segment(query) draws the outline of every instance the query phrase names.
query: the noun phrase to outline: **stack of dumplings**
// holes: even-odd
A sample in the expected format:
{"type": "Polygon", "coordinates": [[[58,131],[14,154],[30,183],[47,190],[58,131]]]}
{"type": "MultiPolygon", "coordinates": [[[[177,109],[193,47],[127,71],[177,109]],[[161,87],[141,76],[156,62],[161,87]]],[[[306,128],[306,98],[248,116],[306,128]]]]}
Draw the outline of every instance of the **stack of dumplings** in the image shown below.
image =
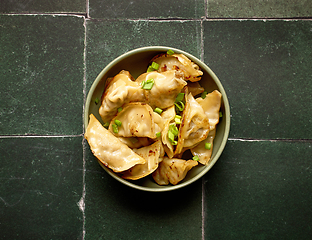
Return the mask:
{"type": "Polygon", "coordinates": [[[177,54],[170,50],[168,52],[157,55],[152,59],[146,72],[141,74],[137,79],[133,78],[129,71],[123,70],[113,77],[106,80],[106,85],[101,99],[99,111],[103,124],[91,113],[85,136],[95,157],[104,165],[112,170],[124,179],[135,180],[151,176],[158,185],[177,184],[182,181],[190,170],[200,164],[207,165],[211,158],[216,129],[220,116],[221,94],[218,90],[208,93],[200,86],[199,82],[203,74],[198,65],[182,54],[177,54]],[[182,159],[184,151],[190,151],[194,156],[190,159],[182,159]]]}

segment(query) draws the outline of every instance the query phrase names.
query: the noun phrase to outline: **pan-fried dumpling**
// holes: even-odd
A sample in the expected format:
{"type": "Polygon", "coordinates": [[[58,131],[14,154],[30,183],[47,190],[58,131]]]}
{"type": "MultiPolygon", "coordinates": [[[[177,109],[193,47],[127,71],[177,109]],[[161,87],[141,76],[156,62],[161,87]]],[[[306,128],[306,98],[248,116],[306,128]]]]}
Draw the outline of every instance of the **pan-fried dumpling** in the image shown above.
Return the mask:
{"type": "Polygon", "coordinates": [[[136,180],[144,177],[150,174],[155,171],[158,167],[158,165],[164,155],[164,152],[162,144],[160,140],[156,141],[156,142],[149,146],[143,147],[138,149],[134,149],[134,153],[135,152],[146,160],[146,164],[138,164],[134,166],[128,170],[122,173],[122,178],[128,179],[131,180],[136,180]]]}
{"type": "Polygon", "coordinates": [[[200,104],[209,120],[210,130],[214,129],[219,122],[219,113],[221,105],[221,99],[222,95],[221,94],[218,90],[214,90],[214,91],[208,94],[207,95],[204,99],[200,98],[197,98],[196,101],[200,104]]]}
{"type": "Polygon", "coordinates": [[[116,117],[113,118],[109,126],[109,130],[116,136],[129,137],[148,137],[153,139],[156,138],[155,123],[153,116],[153,110],[148,104],[144,103],[137,102],[133,102],[128,104],[123,108],[121,112],[118,113],[116,117]],[[118,126],[118,122],[115,121],[120,121],[121,126],[118,126]],[[114,132],[114,128],[119,130],[114,132]]]}
{"type": "Polygon", "coordinates": [[[176,150],[175,155],[182,153],[182,150],[188,149],[193,147],[207,137],[209,132],[209,121],[203,109],[197,102],[194,98],[191,93],[188,93],[187,99],[183,113],[182,120],[182,124],[179,131],[178,141],[176,150]]]}
{"type": "Polygon", "coordinates": [[[140,85],[136,82],[134,82],[132,77],[128,71],[122,71],[114,77],[108,84],[106,87],[102,97],[102,101],[101,105],[99,109],[99,113],[104,123],[110,122],[113,117],[117,114],[119,107],[126,103],[133,102],[143,102],[145,97],[144,98],[143,90],[140,85]]]}
{"type": "Polygon", "coordinates": [[[161,73],[155,71],[142,74],[135,81],[140,84],[144,81],[151,79],[153,79],[154,83],[153,87],[149,90],[143,90],[147,101],[151,106],[152,108],[157,107],[163,109],[167,108],[173,105],[178,94],[183,88],[187,83],[181,78],[175,75],[177,71],[174,70],[161,73]]]}
{"type": "Polygon", "coordinates": [[[90,146],[92,152],[97,159],[103,164],[111,169],[116,172],[121,172],[127,170],[137,164],[143,164],[146,162],[145,159],[140,156],[123,143],[117,138],[108,130],[103,127],[93,114],[90,114],[90,119],[85,135],[84,135],[90,146]]]}
{"type": "Polygon", "coordinates": [[[159,54],[154,57],[151,61],[151,62],[155,62],[159,64],[158,72],[164,72],[170,70],[177,70],[186,82],[187,81],[195,82],[200,80],[203,73],[200,69],[198,65],[193,62],[183,54],[171,54],[173,55],[165,54],[159,54]]]}
{"type": "Polygon", "coordinates": [[[198,162],[193,160],[186,160],[174,158],[171,159],[167,157],[164,157],[163,161],[159,164],[158,168],[152,174],[153,178],[157,184],[162,185],[167,185],[170,183],[174,185],[178,184],[180,181],[184,179],[188,171],[193,167],[198,165],[198,162]]]}
{"type": "Polygon", "coordinates": [[[210,131],[207,138],[198,144],[198,145],[191,149],[193,156],[197,155],[199,158],[199,162],[204,165],[207,165],[209,161],[211,158],[213,147],[213,143],[215,136],[216,132],[216,128],[214,128],[214,129],[210,131]],[[205,148],[205,144],[208,143],[210,146],[209,150],[205,148]]]}
{"type": "Polygon", "coordinates": [[[175,110],[175,106],[172,106],[166,110],[162,112],[161,116],[164,120],[164,126],[161,135],[164,146],[165,151],[170,158],[172,158],[174,154],[174,148],[170,141],[168,137],[168,133],[170,125],[170,124],[174,122],[175,117],[176,113],[175,110]]]}

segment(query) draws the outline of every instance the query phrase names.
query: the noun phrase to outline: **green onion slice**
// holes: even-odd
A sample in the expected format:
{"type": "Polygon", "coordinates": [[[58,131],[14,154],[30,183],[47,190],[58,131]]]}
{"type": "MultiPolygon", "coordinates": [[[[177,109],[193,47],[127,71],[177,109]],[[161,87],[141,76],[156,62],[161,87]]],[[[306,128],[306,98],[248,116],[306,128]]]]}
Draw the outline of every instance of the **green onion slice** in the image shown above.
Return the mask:
{"type": "Polygon", "coordinates": [[[159,68],[159,64],[155,62],[151,62],[153,63],[148,67],[147,72],[157,71],[159,68]]]}
{"type": "Polygon", "coordinates": [[[98,104],[100,100],[98,99],[100,98],[96,98],[94,101],[96,105],[98,104]]]}
{"type": "Polygon", "coordinates": [[[121,112],[123,108],[121,107],[120,106],[117,110],[119,111],[117,112],[121,112]]]}
{"type": "Polygon", "coordinates": [[[175,102],[180,102],[184,100],[184,97],[185,93],[179,93],[176,98],[175,102]]]}
{"type": "Polygon", "coordinates": [[[121,121],[116,119],[115,121],[114,121],[117,126],[119,127],[123,124],[122,123],[121,121]]]}
{"type": "Polygon", "coordinates": [[[155,62],[152,62],[151,67],[156,70],[160,69],[159,68],[159,64],[155,62]]]}
{"type": "Polygon", "coordinates": [[[161,132],[157,132],[156,135],[157,138],[161,136],[161,132]]]}
{"type": "Polygon", "coordinates": [[[160,114],[164,111],[163,110],[157,107],[154,109],[154,113],[155,112],[159,114],[160,114]]]}
{"type": "Polygon", "coordinates": [[[210,150],[211,148],[211,143],[205,143],[205,149],[210,150]]]}
{"type": "Polygon", "coordinates": [[[195,155],[192,159],[196,161],[200,160],[199,159],[199,156],[197,155],[195,155]]]}
{"type": "Polygon", "coordinates": [[[208,93],[209,92],[205,91],[201,94],[201,98],[204,99],[205,99],[208,93]]]}
{"type": "Polygon", "coordinates": [[[174,51],[170,49],[167,51],[168,56],[169,55],[175,54],[174,53],[174,51]]]}
{"type": "Polygon", "coordinates": [[[110,124],[109,122],[106,122],[102,125],[106,128],[108,128],[110,124]]]}
{"type": "Polygon", "coordinates": [[[180,102],[174,103],[176,107],[177,111],[182,112],[184,110],[185,106],[183,102],[181,100],[180,102]]]}
{"type": "Polygon", "coordinates": [[[149,79],[145,81],[142,82],[142,89],[149,90],[151,90],[154,84],[154,79],[152,78],[150,79],[149,79]]]}
{"type": "Polygon", "coordinates": [[[113,131],[114,133],[118,133],[119,129],[118,131],[118,126],[116,124],[112,124],[113,131]]]}
{"type": "Polygon", "coordinates": [[[182,123],[181,120],[182,117],[180,115],[176,115],[174,119],[176,124],[181,124],[182,123]]]}
{"type": "Polygon", "coordinates": [[[219,112],[219,116],[220,118],[223,117],[223,113],[221,112],[219,112]]]}

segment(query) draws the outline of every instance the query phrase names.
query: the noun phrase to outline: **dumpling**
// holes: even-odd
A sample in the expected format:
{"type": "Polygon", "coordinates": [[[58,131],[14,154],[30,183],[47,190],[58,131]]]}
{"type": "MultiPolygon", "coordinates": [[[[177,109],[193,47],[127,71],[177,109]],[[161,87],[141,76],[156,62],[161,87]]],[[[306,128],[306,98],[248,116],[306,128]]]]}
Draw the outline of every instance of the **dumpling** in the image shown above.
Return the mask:
{"type": "Polygon", "coordinates": [[[102,101],[101,105],[99,109],[99,113],[104,123],[110,122],[113,117],[117,114],[119,106],[120,108],[124,103],[135,102],[139,101],[143,102],[145,98],[144,95],[143,90],[140,85],[136,82],[134,82],[132,77],[128,71],[122,71],[114,77],[108,84],[106,87],[102,97],[102,101]]]}
{"type": "Polygon", "coordinates": [[[214,129],[210,131],[207,138],[198,144],[198,145],[191,149],[193,156],[197,155],[199,158],[199,162],[204,165],[207,165],[209,162],[211,158],[213,147],[213,142],[215,137],[216,131],[215,127],[214,129]],[[206,143],[210,144],[210,149],[206,149],[205,146],[206,143]]]}
{"type": "Polygon", "coordinates": [[[167,185],[170,183],[174,185],[178,184],[181,180],[183,180],[190,169],[198,165],[198,162],[193,160],[186,160],[174,158],[171,159],[167,157],[164,157],[163,161],[160,163],[158,168],[152,174],[153,178],[157,184],[162,185],[167,185]]]}
{"type": "Polygon", "coordinates": [[[123,108],[121,112],[118,113],[116,117],[113,118],[109,126],[109,130],[116,136],[127,137],[147,137],[152,139],[156,138],[155,124],[153,110],[148,104],[144,103],[137,102],[133,102],[128,104],[123,108]],[[116,125],[116,121],[120,122],[121,126],[116,125]],[[117,132],[116,130],[117,127],[117,132]]]}
{"type": "Polygon", "coordinates": [[[173,70],[161,73],[155,71],[142,74],[135,80],[139,84],[150,79],[154,79],[154,86],[149,90],[144,90],[145,97],[147,101],[151,106],[152,108],[157,107],[163,109],[167,108],[173,105],[178,94],[183,88],[186,84],[188,83],[181,78],[176,76],[176,71],[173,70]]]}
{"type": "Polygon", "coordinates": [[[209,120],[210,130],[214,129],[219,122],[219,113],[221,105],[221,99],[222,95],[218,90],[214,90],[214,91],[206,95],[206,96],[204,99],[199,97],[196,100],[200,105],[203,109],[205,113],[209,120]]]}
{"type": "Polygon", "coordinates": [[[179,132],[177,147],[175,153],[175,155],[181,154],[183,150],[191,148],[203,140],[208,136],[209,130],[209,121],[203,109],[194,98],[191,93],[188,93],[187,99],[183,113],[182,118],[182,123],[179,132]]]}
{"type": "Polygon", "coordinates": [[[152,59],[151,62],[155,62],[159,64],[158,72],[164,72],[170,70],[177,70],[186,82],[187,81],[195,82],[200,80],[203,73],[200,69],[198,65],[193,62],[183,54],[171,54],[173,55],[165,54],[159,54],[152,59]]]}
{"type": "Polygon", "coordinates": [[[93,114],[90,114],[90,120],[84,136],[88,142],[90,146],[91,150],[94,155],[102,164],[116,172],[121,172],[127,170],[137,164],[143,164],[146,162],[145,159],[140,156],[119,140],[108,130],[103,127],[93,114]]]}
{"type": "Polygon", "coordinates": [[[175,110],[175,106],[172,106],[166,110],[162,112],[161,117],[162,117],[164,121],[164,126],[161,135],[164,146],[165,151],[170,158],[172,158],[174,154],[174,147],[168,137],[168,133],[170,125],[170,124],[174,122],[175,117],[176,113],[175,110]]]}
{"type": "Polygon", "coordinates": [[[126,171],[122,173],[122,178],[128,179],[131,180],[136,180],[144,177],[150,174],[155,171],[158,167],[159,162],[161,162],[164,155],[164,152],[162,144],[160,140],[156,141],[156,142],[149,146],[143,147],[138,149],[134,149],[134,153],[135,152],[146,160],[146,164],[138,164],[126,171]]]}

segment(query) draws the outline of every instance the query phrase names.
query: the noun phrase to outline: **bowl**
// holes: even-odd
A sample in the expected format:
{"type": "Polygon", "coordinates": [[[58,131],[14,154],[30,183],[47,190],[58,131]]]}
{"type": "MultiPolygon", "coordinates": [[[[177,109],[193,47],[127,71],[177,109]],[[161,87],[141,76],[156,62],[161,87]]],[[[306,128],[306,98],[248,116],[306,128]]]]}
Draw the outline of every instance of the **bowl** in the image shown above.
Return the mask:
{"type": "Polygon", "coordinates": [[[89,116],[92,112],[101,123],[103,123],[98,112],[100,104],[95,104],[94,98],[101,99],[106,79],[114,76],[122,70],[128,70],[135,79],[146,70],[151,59],[156,55],[160,53],[165,53],[168,49],[172,49],[176,53],[182,53],[198,65],[204,73],[202,78],[200,81],[201,86],[205,88],[206,91],[211,92],[214,90],[218,90],[222,95],[221,109],[223,116],[217,126],[217,128],[212,155],[208,165],[202,165],[192,168],[187,174],[184,180],[182,180],[179,184],[175,185],[159,186],[150,176],[137,180],[130,181],[122,178],[106,167],[99,161],[99,163],[107,173],[120,182],[130,187],[140,190],[154,192],[161,192],[174,190],[182,188],[194,182],[202,177],[209,171],[219,158],[226,144],[228,137],[230,126],[230,108],[226,93],[219,79],[208,66],[197,58],[190,54],[181,50],[175,48],[163,46],[149,46],[132,50],[118,57],[108,64],[98,75],[92,85],[87,96],[84,112],[84,124],[85,128],[88,126],[89,116]]]}

